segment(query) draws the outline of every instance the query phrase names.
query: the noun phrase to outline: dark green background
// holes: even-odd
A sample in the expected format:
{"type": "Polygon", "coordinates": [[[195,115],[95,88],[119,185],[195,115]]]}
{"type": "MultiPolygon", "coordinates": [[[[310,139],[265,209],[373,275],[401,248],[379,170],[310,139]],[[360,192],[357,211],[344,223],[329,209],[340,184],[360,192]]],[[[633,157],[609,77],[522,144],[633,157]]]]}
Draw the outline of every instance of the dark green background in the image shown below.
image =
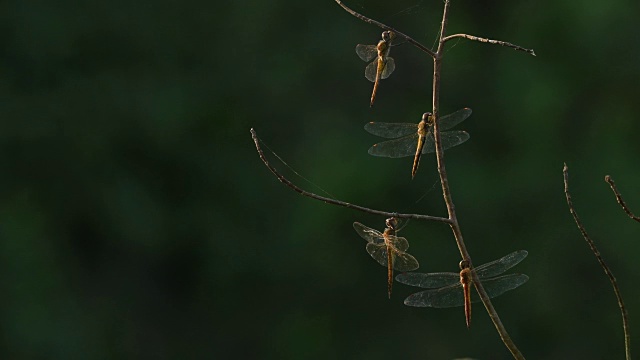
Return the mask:
{"type": "MultiPolygon", "coordinates": [[[[378,139],[361,129],[367,121],[417,122],[431,104],[431,61],[426,55],[407,45],[392,49],[397,71],[381,85],[375,108],[367,106],[372,85],[362,76],[365,65],[354,53],[356,43],[376,43],[381,31],[347,14],[334,1],[126,1],[94,2],[9,0],[0,4],[0,357],[4,359],[206,358],[228,359],[447,359],[467,356],[482,359],[510,358],[482,307],[476,305],[471,330],[466,330],[462,309],[414,309],[401,304],[412,289],[397,283],[391,301],[386,298],[385,269],[372,261],[351,225],[355,220],[382,230],[384,219],[306,199],[281,185],[259,161],[249,134],[250,127],[296,171],[339,199],[383,210],[445,215],[433,155],[424,158],[415,181],[410,179],[411,159],[371,158],[365,150],[378,139]]],[[[469,142],[447,152],[447,169],[463,233],[476,265],[525,248],[530,256],[513,271],[529,274],[528,284],[493,301],[513,339],[529,359],[607,359],[624,357],[620,315],[609,283],[572,222],[563,196],[562,163],[569,163],[576,208],[618,278],[629,309],[633,334],[638,334],[640,225],[626,218],[602,177],[611,173],[632,208],[640,212],[639,122],[640,44],[637,1],[564,1],[554,2],[508,1],[452,1],[449,31],[505,40],[536,49],[537,57],[500,47],[462,40],[449,43],[444,64],[441,105],[444,114],[468,106],[475,114],[459,127],[472,134],[469,142]]],[[[395,27],[431,47],[439,29],[442,1],[358,1],[347,2],[355,9],[395,27]]],[[[444,224],[413,221],[402,231],[424,271],[455,271],[459,258],[452,235],[444,224]]],[[[274,164],[304,188],[322,193],[267,153],[274,164]]]]}

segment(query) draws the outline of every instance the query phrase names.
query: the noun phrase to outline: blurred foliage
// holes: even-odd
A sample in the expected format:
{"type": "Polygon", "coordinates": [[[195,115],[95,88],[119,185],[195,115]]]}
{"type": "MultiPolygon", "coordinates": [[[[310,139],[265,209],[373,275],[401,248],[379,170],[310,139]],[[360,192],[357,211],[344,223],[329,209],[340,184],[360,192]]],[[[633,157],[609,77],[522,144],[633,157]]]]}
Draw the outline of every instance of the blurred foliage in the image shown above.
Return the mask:
{"type": "MultiPolygon", "coordinates": [[[[365,152],[377,139],[361,130],[366,121],[417,122],[431,104],[431,61],[409,45],[392,49],[397,71],[381,84],[374,109],[368,107],[371,85],[363,76],[365,65],[354,53],[356,43],[376,43],[381,31],[350,16],[331,0],[307,2],[273,1],[223,2],[188,1],[107,2],[11,0],[0,3],[0,190],[0,273],[1,359],[197,358],[266,359],[510,358],[485,313],[476,306],[471,331],[466,331],[462,309],[412,309],[401,304],[412,290],[397,283],[392,300],[386,298],[385,269],[370,259],[350,224],[355,220],[383,229],[383,219],[305,199],[278,183],[259,161],[249,134],[250,127],[295,170],[339,199],[379,209],[445,215],[432,156],[424,158],[415,181],[410,178],[411,159],[378,159],[365,152]]],[[[562,195],[562,162],[568,162],[576,209],[619,280],[635,328],[640,301],[636,258],[640,228],[623,214],[602,177],[610,173],[632,209],[640,210],[639,124],[636,92],[640,79],[640,34],[637,30],[637,1],[452,2],[449,30],[513,42],[536,50],[537,57],[496,46],[461,40],[450,44],[445,58],[441,104],[444,113],[471,106],[475,115],[458,127],[472,133],[470,141],[446,153],[450,182],[468,248],[478,264],[522,248],[530,256],[514,270],[531,276],[527,285],[494,300],[510,335],[530,359],[622,358],[622,327],[611,287],[573,224],[562,195]]],[[[346,3],[431,45],[437,37],[442,1],[360,1],[346,3]]],[[[424,271],[454,271],[460,258],[449,230],[443,224],[411,222],[403,231],[424,271]]],[[[267,154],[292,180],[317,193],[322,191],[302,180],[267,154]]]]}

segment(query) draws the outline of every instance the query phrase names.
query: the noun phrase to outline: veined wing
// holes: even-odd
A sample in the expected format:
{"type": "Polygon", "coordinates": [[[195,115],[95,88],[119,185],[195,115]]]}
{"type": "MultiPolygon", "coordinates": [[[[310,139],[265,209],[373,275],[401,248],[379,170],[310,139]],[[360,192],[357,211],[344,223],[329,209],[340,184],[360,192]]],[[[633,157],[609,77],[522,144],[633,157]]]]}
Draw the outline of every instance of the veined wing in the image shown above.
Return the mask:
{"type": "Polygon", "coordinates": [[[382,72],[381,76],[382,80],[387,78],[392,74],[395,69],[395,62],[393,58],[389,57],[385,57],[385,66],[382,72]]]}
{"type": "Polygon", "coordinates": [[[377,70],[377,59],[369,63],[365,69],[365,76],[369,81],[374,82],[375,82],[377,70]]]}
{"type": "Polygon", "coordinates": [[[415,154],[418,141],[418,135],[416,132],[415,134],[402,137],[398,139],[386,141],[375,144],[369,148],[368,152],[370,155],[384,157],[396,158],[414,156],[415,154]]]}
{"type": "MultiPolygon", "coordinates": [[[[404,304],[409,306],[442,308],[464,306],[464,299],[463,290],[461,284],[457,283],[442,288],[427,290],[413,294],[405,299],[404,304]]],[[[528,280],[528,276],[521,274],[511,274],[481,281],[483,286],[489,297],[493,298],[522,285],[528,280]]],[[[476,302],[481,301],[474,290],[472,293],[472,302],[476,302]]]]}
{"type": "Polygon", "coordinates": [[[382,234],[378,231],[374,229],[368,227],[358,222],[353,222],[353,226],[357,233],[370,244],[384,244],[384,238],[382,234]]]}
{"type": "Polygon", "coordinates": [[[471,115],[472,111],[470,108],[464,108],[455,112],[441,117],[440,120],[440,130],[443,131],[452,128],[458,124],[465,120],[471,115]]]}
{"type": "Polygon", "coordinates": [[[396,278],[397,281],[403,284],[412,286],[430,289],[446,287],[446,286],[458,284],[460,279],[459,273],[447,272],[442,272],[438,273],[409,273],[399,274],[396,278]]]}
{"type": "Polygon", "coordinates": [[[492,277],[501,274],[507,270],[513,267],[522,261],[528,254],[527,250],[519,250],[511,253],[499,259],[479,266],[474,269],[479,278],[483,278],[492,277]]]}
{"type": "Polygon", "coordinates": [[[375,45],[368,45],[358,44],[355,49],[356,52],[359,57],[364,61],[370,61],[376,57],[377,57],[377,46],[375,45]]]}
{"type": "Polygon", "coordinates": [[[369,122],[363,127],[366,131],[374,135],[386,138],[394,139],[411,134],[417,134],[418,125],[411,123],[397,123],[375,122],[369,122]]]}
{"type": "Polygon", "coordinates": [[[396,249],[402,252],[406,251],[408,249],[409,245],[408,241],[403,237],[398,237],[391,235],[388,238],[390,242],[390,245],[396,249]]]}
{"type": "MultiPolygon", "coordinates": [[[[451,148],[461,144],[467,141],[471,137],[468,133],[464,131],[449,131],[445,132],[441,132],[441,141],[443,150],[451,148]]],[[[430,130],[426,138],[424,146],[422,152],[423,154],[435,152],[435,140],[433,135],[430,130]]]]}
{"type": "MultiPolygon", "coordinates": [[[[418,261],[414,257],[407,253],[400,251],[394,250],[393,257],[393,268],[398,271],[411,271],[417,269],[419,266],[418,261]]],[[[376,261],[383,266],[388,266],[387,247],[385,244],[380,244],[368,243],[366,247],[367,251],[371,256],[376,261]]]]}

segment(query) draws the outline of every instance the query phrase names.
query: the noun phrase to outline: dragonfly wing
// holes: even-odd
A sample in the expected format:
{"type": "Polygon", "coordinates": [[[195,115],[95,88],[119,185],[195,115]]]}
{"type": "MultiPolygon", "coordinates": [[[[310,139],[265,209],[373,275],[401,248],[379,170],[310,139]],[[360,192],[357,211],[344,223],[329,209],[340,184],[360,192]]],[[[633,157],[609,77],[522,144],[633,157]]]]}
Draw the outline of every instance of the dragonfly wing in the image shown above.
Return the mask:
{"type": "Polygon", "coordinates": [[[417,132],[416,134],[403,137],[398,139],[381,142],[373,145],[368,151],[369,154],[375,156],[395,158],[406,157],[415,155],[418,139],[417,132]]]}
{"type": "Polygon", "coordinates": [[[396,280],[401,283],[407,285],[424,288],[431,289],[443,287],[450,285],[459,283],[460,277],[458,273],[446,272],[442,272],[438,273],[403,273],[396,276],[396,280]]]}
{"type": "Polygon", "coordinates": [[[387,78],[392,74],[395,69],[395,63],[394,59],[390,57],[386,57],[385,60],[385,66],[382,72],[381,76],[382,80],[387,78]]]}
{"type": "Polygon", "coordinates": [[[418,269],[419,265],[418,261],[411,255],[405,252],[400,251],[396,251],[394,256],[394,260],[393,264],[394,269],[398,271],[412,271],[418,269]]]}
{"type": "Polygon", "coordinates": [[[439,121],[441,131],[449,129],[455,126],[465,120],[471,115],[472,111],[470,108],[464,108],[455,112],[441,117],[439,121]]]}
{"type": "Polygon", "coordinates": [[[364,61],[370,61],[376,57],[377,55],[377,46],[375,45],[368,45],[358,44],[355,49],[358,56],[364,61]]]}
{"type": "MultiPolygon", "coordinates": [[[[528,281],[529,277],[524,274],[509,274],[485,280],[482,281],[483,286],[490,299],[498,296],[506,292],[514,289],[522,285],[528,281]]],[[[472,302],[480,302],[480,298],[476,291],[472,291],[472,302]]]]}
{"type": "Polygon", "coordinates": [[[499,259],[479,266],[474,269],[479,278],[486,278],[495,276],[501,274],[516,265],[524,259],[529,253],[525,250],[519,250],[511,253],[499,259]]]}
{"type": "Polygon", "coordinates": [[[366,247],[367,252],[371,255],[371,257],[383,266],[387,266],[388,262],[387,255],[387,249],[385,244],[368,243],[366,247]]]}
{"type": "Polygon", "coordinates": [[[404,304],[408,306],[421,307],[427,307],[442,308],[462,306],[464,305],[464,296],[463,289],[460,283],[458,283],[436,289],[427,290],[412,294],[404,300],[404,304]]]}
{"type": "Polygon", "coordinates": [[[354,222],[353,225],[354,228],[359,235],[369,243],[378,244],[384,244],[384,238],[382,234],[378,231],[374,229],[368,227],[358,222],[354,222]]]}
{"type": "Polygon", "coordinates": [[[365,76],[369,81],[374,82],[375,82],[377,69],[377,60],[375,60],[370,63],[369,63],[365,69],[365,76]]]}
{"type": "Polygon", "coordinates": [[[368,122],[364,127],[365,130],[370,133],[377,136],[394,139],[399,137],[404,136],[415,133],[417,134],[417,125],[410,123],[396,123],[374,122],[368,122]]]}
{"type": "Polygon", "coordinates": [[[392,246],[396,249],[402,252],[406,251],[408,249],[409,245],[408,241],[403,237],[389,236],[388,239],[390,240],[391,246],[392,246]]]}
{"type": "MultiPolygon", "coordinates": [[[[467,141],[471,137],[468,133],[464,131],[450,131],[446,132],[441,132],[441,141],[443,150],[451,148],[461,144],[467,141]]],[[[431,130],[426,137],[424,146],[422,152],[424,154],[431,153],[435,153],[435,140],[431,130]]]]}

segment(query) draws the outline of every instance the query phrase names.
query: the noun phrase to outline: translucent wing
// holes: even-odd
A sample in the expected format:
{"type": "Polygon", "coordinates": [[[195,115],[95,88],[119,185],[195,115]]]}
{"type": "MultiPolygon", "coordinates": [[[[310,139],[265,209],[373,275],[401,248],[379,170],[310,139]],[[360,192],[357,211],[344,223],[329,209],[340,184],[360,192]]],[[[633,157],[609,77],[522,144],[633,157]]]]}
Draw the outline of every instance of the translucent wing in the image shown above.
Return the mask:
{"type": "Polygon", "coordinates": [[[396,275],[396,280],[401,283],[407,285],[429,289],[445,287],[453,284],[454,285],[459,283],[460,279],[459,273],[447,272],[443,272],[439,273],[407,273],[396,275]]]}
{"type": "Polygon", "coordinates": [[[390,244],[396,249],[402,252],[406,251],[408,249],[409,245],[407,240],[403,237],[389,236],[390,244]]]}
{"type": "MultiPolygon", "coordinates": [[[[464,131],[450,131],[446,132],[441,132],[441,139],[443,150],[451,148],[461,144],[467,141],[471,137],[468,133],[464,131]]],[[[435,140],[432,133],[430,131],[426,138],[424,146],[422,152],[423,154],[435,152],[435,140]]]]}
{"type": "Polygon", "coordinates": [[[411,271],[416,270],[419,266],[418,261],[411,255],[407,253],[403,252],[395,252],[394,259],[393,268],[398,271],[411,271]]]}
{"type": "Polygon", "coordinates": [[[529,254],[526,250],[519,250],[511,253],[499,259],[479,266],[475,268],[475,270],[479,278],[483,278],[492,277],[501,274],[519,263],[529,254]]]}
{"type": "Polygon", "coordinates": [[[455,126],[460,123],[466,119],[471,115],[472,111],[470,108],[464,108],[455,112],[441,117],[440,120],[440,127],[441,131],[447,130],[455,126]]]}
{"type": "Polygon", "coordinates": [[[381,76],[382,80],[387,78],[392,74],[395,69],[395,63],[394,59],[390,57],[386,57],[385,60],[385,66],[382,72],[381,76]]]}
{"type": "Polygon", "coordinates": [[[374,122],[370,122],[365,125],[364,128],[367,132],[377,136],[394,139],[403,136],[415,133],[416,135],[418,126],[419,125],[410,123],[396,123],[374,122]]]}
{"type": "Polygon", "coordinates": [[[388,263],[387,260],[387,249],[385,244],[368,243],[366,246],[366,249],[373,259],[377,261],[380,264],[386,267],[388,263]]]}
{"type": "Polygon", "coordinates": [[[375,45],[368,45],[358,44],[355,49],[358,56],[364,61],[370,61],[376,57],[377,57],[377,46],[375,45]]]}
{"type": "Polygon", "coordinates": [[[386,141],[375,144],[369,148],[368,152],[370,155],[384,157],[397,158],[410,156],[414,156],[417,148],[418,136],[417,134],[410,135],[393,140],[386,141]]]}
{"type": "Polygon", "coordinates": [[[375,60],[370,63],[369,63],[365,69],[365,76],[369,81],[374,82],[375,82],[376,75],[377,69],[377,60],[375,60]]]}
{"type": "MultiPolygon", "coordinates": [[[[460,306],[464,306],[464,298],[462,286],[458,283],[437,289],[433,289],[420,292],[411,295],[405,299],[404,303],[409,306],[443,308],[460,306]]],[[[482,281],[483,286],[490,298],[496,297],[510,290],[512,290],[522,285],[528,280],[528,276],[521,274],[510,274],[482,281]]],[[[477,294],[474,290],[472,293],[472,302],[479,302],[477,294]]]]}
{"type": "Polygon", "coordinates": [[[353,225],[354,228],[359,235],[369,243],[376,244],[384,244],[384,238],[382,234],[378,231],[368,227],[358,222],[354,222],[353,225]]]}

